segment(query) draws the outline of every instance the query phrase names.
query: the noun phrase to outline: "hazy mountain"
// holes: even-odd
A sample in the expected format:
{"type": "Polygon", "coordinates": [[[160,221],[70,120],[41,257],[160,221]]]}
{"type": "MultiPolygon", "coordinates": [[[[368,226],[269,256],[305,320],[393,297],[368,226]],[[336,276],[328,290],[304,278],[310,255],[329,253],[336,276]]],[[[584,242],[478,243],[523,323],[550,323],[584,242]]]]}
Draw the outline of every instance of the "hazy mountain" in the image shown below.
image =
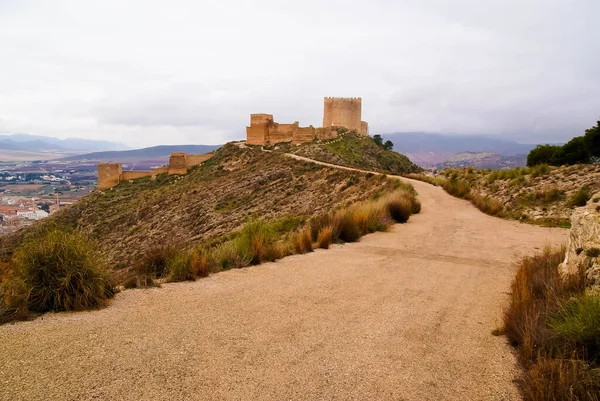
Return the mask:
{"type": "MultiPolygon", "coordinates": [[[[448,135],[420,132],[399,132],[388,134],[382,134],[383,139],[393,141],[395,151],[407,155],[413,163],[425,168],[431,168],[450,159],[456,154],[468,152],[474,153],[487,152],[494,153],[499,156],[512,157],[519,155],[526,155],[537,145],[533,144],[522,144],[512,140],[480,135],[448,135]]],[[[521,158],[506,161],[509,164],[513,162],[520,163],[521,158]]],[[[498,167],[505,166],[504,161],[498,160],[498,167]]]]}
{"type": "Polygon", "coordinates": [[[522,167],[526,167],[526,155],[503,156],[494,152],[463,152],[454,155],[450,158],[441,163],[437,164],[435,167],[437,170],[450,167],[451,168],[457,168],[470,166],[482,169],[488,169],[497,170],[495,169],[522,167]]]}
{"type": "Polygon", "coordinates": [[[110,161],[120,162],[145,159],[166,159],[170,156],[171,152],[184,152],[192,154],[203,154],[217,149],[222,145],[164,145],[132,150],[97,152],[68,157],[61,160],[77,160],[110,161]]]}
{"type": "Polygon", "coordinates": [[[16,134],[0,134],[0,149],[26,151],[48,151],[52,150],[71,151],[97,151],[120,150],[128,149],[125,145],[115,142],[77,138],[60,139],[52,137],[18,133],[16,134]]]}
{"type": "Polygon", "coordinates": [[[473,135],[447,135],[419,132],[409,132],[403,133],[381,134],[387,140],[391,140],[394,144],[394,150],[401,153],[429,152],[450,153],[454,154],[464,152],[494,152],[504,156],[512,156],[520,154],[527,154],[537,145],[533,144],[522,144],[515,141],[483,136],[473,135]]]}

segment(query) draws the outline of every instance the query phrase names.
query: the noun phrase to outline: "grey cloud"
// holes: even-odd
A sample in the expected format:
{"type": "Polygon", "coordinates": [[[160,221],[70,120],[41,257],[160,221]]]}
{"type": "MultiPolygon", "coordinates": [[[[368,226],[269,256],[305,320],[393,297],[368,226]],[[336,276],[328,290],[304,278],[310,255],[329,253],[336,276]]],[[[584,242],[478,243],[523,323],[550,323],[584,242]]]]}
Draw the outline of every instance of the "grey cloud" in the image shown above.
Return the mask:
{"type": "Polygon", "coordinates": [[[374,132],[419,131],[490,134],[511,137],[524,142],[567,140],[595,123],[600,115],[600,54],[594,18],[600,13],[600,2],[589,0],[424,0],[355,2],[310,0],[286,2],[272,0],[174,1],[146,0],[89,2],[58,0],[51,2],[0,1],[0,44],[5,62],[0,65],[0,107],[2,130],[128,141],[133,144],[157,144],[168,140],[215,143],[243,136],[250,112],[273,113],[278,121],[317,125],[321,122],[322,96],[363,96],[363,114],[374,132]]]}

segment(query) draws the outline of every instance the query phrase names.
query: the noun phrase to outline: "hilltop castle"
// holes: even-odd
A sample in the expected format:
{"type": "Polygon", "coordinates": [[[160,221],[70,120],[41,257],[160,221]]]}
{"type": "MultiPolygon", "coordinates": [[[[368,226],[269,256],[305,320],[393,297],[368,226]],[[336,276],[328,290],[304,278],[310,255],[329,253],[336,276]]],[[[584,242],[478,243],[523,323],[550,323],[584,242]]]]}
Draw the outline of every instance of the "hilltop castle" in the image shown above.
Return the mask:
{"type": "Polygon", "coordinates": [[[253,145],[265,145],[283,142],[289,142],[296,144],[310,142],[316,139],[323,140],[336,138],[338,129],[342,127],[356,131],[362,135],[368,135],[368,124],[361,120],[362,98],[347,98],[324,97],[323,128],[307,127],[300,127],[298,121],[291,124],[282,124],[274,122],[273,115],[269,114],[250,114],[250,126],[246,127],[247,137],[246,143],[253,145]]]}

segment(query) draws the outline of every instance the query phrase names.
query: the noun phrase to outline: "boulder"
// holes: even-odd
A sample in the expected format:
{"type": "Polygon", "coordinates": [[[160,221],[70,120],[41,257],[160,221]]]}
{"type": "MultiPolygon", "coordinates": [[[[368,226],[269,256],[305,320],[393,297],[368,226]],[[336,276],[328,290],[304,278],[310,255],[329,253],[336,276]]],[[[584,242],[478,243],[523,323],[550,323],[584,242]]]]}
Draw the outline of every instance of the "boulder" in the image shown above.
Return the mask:
{"type": "Polygon", "coordinates": [[[564,262],[561,265],[561,272],[563,275],[576,274],[581,266],[585,269],[588,284],[595,287],[600,287],[600,191],[592,196],[591,200],[584,206],[575,209],[571,216],[571,228],[569,242],[564,262]]]}

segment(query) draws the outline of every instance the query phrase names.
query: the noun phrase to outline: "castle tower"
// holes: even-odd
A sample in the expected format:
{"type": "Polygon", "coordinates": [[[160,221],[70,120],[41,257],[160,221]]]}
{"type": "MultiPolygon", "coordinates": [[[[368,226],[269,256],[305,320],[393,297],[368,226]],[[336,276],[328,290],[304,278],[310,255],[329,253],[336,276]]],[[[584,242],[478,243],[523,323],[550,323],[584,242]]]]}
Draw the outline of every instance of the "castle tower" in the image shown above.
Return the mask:
{"type": "Polygon", "coordinates": [[[328,127],[333,126],[344,127],[351,130],[356,130],[359,134],[367,135],[368,131],[368,126],[366,122],[361,121],[362,105],[362,99],[357,97],[347,98],[325,97],[324,100],[324,108],[323,127],[328,127]]]}
{"type": "Polygon", "coordinates": [[[246,143],[252,145],[266,145],[268,141],[269,134],[269,127],[273,125],[273,115],[267,114],[251,114],[251,122],[250,126],[246,127],[247,139],[246,143]]]}
{"type": "Polygon", "coordinates": [[[122,177],[122,163],[98,163],[98,188],[103,189],[112,187],[116,185],[121,181],[122,177]]]}

